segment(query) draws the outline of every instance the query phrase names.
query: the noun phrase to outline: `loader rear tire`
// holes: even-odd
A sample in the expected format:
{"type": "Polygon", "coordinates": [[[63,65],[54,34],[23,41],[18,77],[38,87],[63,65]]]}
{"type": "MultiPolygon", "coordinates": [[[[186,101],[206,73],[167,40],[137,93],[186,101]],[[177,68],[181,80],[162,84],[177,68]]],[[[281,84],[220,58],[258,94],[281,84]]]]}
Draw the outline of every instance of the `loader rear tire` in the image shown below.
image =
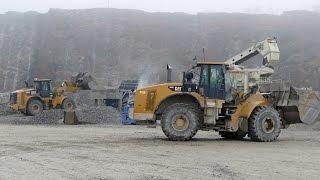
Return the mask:
{"type": "Polygon", "coordinates": [[[176,103],[167,107],[162,116],[161,124],[164,134],[172,141],[188,141],[192,139],[192,137],[194,137],[197,132],[199,128],[199,110],[194,106],[188,104],[180,103],[176,103]]]}
{"type": "Polygon", "coordinates": [[[264,142],[269,142],[274,141],[279,137],[281,130],[281,119],[279,114],[277,110],[271,107],[262,106],[257,108],[256,108],[249,119],[249,128],[248,126],[249,132],[249,136],[253,141],[264,142]]]}
{"type": "Polygon", "coordinates": [[[231,132],[221,131],[219,133],[220,136],[226,139],[237,140],[242,140],[247,134],[247,133],[240,130],[239,130],[235,132],[231,132]]]}
{"type": "Polygon", "coordinates": [[[32,99],[30,100],[29,101],[27,107],[27,109],[26,114],[30,116],[34,116],[41,113],[43,110],[43,103],[38,99],[32,99]]]}

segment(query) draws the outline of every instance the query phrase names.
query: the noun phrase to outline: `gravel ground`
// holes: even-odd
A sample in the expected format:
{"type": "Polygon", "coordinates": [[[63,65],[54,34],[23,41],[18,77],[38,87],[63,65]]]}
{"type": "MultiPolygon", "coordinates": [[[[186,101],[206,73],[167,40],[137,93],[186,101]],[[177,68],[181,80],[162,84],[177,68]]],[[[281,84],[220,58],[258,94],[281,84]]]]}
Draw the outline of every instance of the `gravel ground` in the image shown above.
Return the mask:
{"type": "Polygon", "coordinates": [[[281,179],[319,179],[320,173],[320,132],[305,126],[293,127],[283,131],[278,141],[270,143],[258,143],[247,140],[239,141],[229,141],[221,139],[216,132],[199,132],[194,140],[189,142],[171,142],[166,139],[160,128],[150,129],[140,126],[125,126],[89,125],[68,126],[62,125],[22,125],[0,124],[0,179],[281,179]]]}
{"type": "Polygon", "coordinates": [[[228,141],[220,138],[216,132],[199,132],[193,141],[187,142],[171,142],[167,140],[159,127],[152,129],[141,126],[119,126],[119,112],[115,109],[107,107],[78,107],[76,112],[82,124],[75,126],[62,125],[62,110],[51,110],[34,117],[27,117],[10,110],[4,105],[0,105],[0,179],[143,179],[272,179],[319,179],[320,173],[320,122],[310,126],[300,124],[292,126],[288,129],[283,131],[278,141],[270,143],[260,143],[252,142],[247,139],[240,141],[228,141]]]}

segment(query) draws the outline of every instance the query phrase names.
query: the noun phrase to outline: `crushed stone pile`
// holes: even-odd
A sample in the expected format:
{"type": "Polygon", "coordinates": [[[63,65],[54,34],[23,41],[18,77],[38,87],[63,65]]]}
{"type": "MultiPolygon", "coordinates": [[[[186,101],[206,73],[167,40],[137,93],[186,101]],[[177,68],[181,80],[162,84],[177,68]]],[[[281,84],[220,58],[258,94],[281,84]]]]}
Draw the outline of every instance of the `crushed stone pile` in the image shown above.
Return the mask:
{"type": "Polygon", "coordinates": [[[0,104],[4,104],[9,103],[10,99],[10,93],[0,93],[0,104]]]}
{"type": "Polygon", "coordinates": [[[61,110],[46,110],[42,112],[42,113],[35,116],[26,116],[23,114],[17,111],[12,110],[8,105],[9,104],[0,104],[0,122],[4,123],[15,124],[57,124],[62,122],[63,116],[63,111],[61,110]]]}
{"type": "Polygon", "coordinates": [[[63,122],[63,111],[61,110],[45,110],[47,111],[43,111],[42,113],[35,116],[26,116],[22,114],[20,115],[11,116],[10,118],[11,124],[31,125],[36,124],[42,125],[47,124],[53,125],[54,124],[62,124],[63,122]]]}
{"type": "Polygon", "coordinates": [[[95,105],[94,100],[92,100],[90,96],[91,96],[91,91],[89,90],[80,90],[79,92],[75,93],[67,94],[68,98],[72,100],[75,103],[76,107],[81,109],[85,107],[91,107],[95,105]]]}
{"type": "MultiPolygon", "coordinates": [[[[58,109],[54,110],[46,110],[39,114],[35,116],[26,116],[20,113],[10,110],[10,108],[6,109],[4,106],[0,106],[0,123],[5,124],[13,124],[30,125],[37,124],[42,125],[46,124],[51,125],[63,124],[64,113],[63,110],[58,109]],[[4,108],[7,111],[3,111],[4,108]]],[[[75,109],[77,117],[81,124],[99,124],[116,125],[120,124],[120,114],[117,109],[110,107],[90,107],[92,108],[85,107],[75,109]]]]}
{"type": "Polygon", "coordinates": [[[20,113],[13,110],[10,108],[9,107],[7,103],[3,104],[0,104],[0,116],[6,116],[15,114],[20,113]]]}
{"type": "Polygon", "coordinates": [[[103,124],[109,124],[111,125],[116,124],[120,124],[120,111],[112,107],[107,107],[101,104],[98,106],[96,106],[94,100],[91,99],[90,94],[91,96],[90,91],[82,90],[77,93],[71,94],[67,96],[74,101],[76,105],[76,114],[78,118],[79,121],[84,123],[103,124]]]}
{"type": "Polygon", "coordinates": [[[35,116],[31,116],[30,118],[32,121],[33,122],[37,124],[59,124],[63,122],[63,110],[59,109],[54,109],[56,110],[46,110],[39,114],[35,116]]]}
{"type": "Polygon", "coordinates": [[[74,102],[77,108],[80,107],[78,108],[90,107],[94,106],[94,102],[91,98],[90,100],[90,91],[88,90],[82,90],[76,93],[69,94],[67,95],[69,99],[70,98],[74,102]]]}
{"type": "Polygon", "coordinates": [[[120,124],[120,113],[117,109],[110,107],[100,106],[96,106],[98,107],[78,107],[76,110],[76,114],[78,118],[79,121],[83,123],[103,124],[113,125],[118,124],[120,124]]]}
{"type": "MultiPolygon", "coordinates": [[[[102,124],[115,125],[120,124],[120,112],[116,109],[111,107],[107,107],[102,105],[96,107],[94,101],[90,99],[90,94],[86,91],[80,91],[82,92],[69,95],[69,97],[74,101],[76,105],[76,109],[75,111],[78,118],[81,124],[102,124]]],[[[53,125],[56,124],[63,124],[63,120],[64,114],[63,110],[59,109],[51,110],[44,110],[41,114],[34,116],[26,116],[18,112],[14,111],[8,107],[8,104],[0,104],[0,123],[19,124],[40,124],[38,125],[47,124],[53,125]]]]}

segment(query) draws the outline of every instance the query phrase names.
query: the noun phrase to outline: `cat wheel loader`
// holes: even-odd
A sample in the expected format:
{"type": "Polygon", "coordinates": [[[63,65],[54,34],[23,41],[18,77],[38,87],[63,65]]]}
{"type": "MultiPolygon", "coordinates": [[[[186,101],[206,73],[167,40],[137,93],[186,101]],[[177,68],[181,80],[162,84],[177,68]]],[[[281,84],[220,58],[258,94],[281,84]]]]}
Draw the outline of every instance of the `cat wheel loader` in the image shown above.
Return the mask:
{"type": "Polygon", "coordinates": [[[161,126],[164,133],[170,140],[179,141],[191,140],[196,134],[198,130],[213,130],[218,131],[223,138],[232,139],[241,139],[248,135],[253,141],[268,142],[276,140],[280,133],[281,129],[286,128],[291,124],[306,122],[312,122],[319,118],[320,105],[319,95],[312,91],[302,91],[306,94],[303,100],[299,94],[298,90],[292,87],[288,83],[281,81],[272,81],[271,76],[274,71],[273,68],[280,58],[280,52],[277,42],[275,38],[270,37],[255,44],[249,48],[235,56],[225,61],[205,61],[197,62],[196,66],[189,72],[183,73],[183,83],[169,83],[154,85],[136,90],[134,97],[134,105],[129,114],[130,118],[134,119],[139,123],[143,123],[148,122],[153,123],[157,120],[161,120],[161,126]],[[250,69],[240,65],[259,53],[263,58],[261,67],[250,69]],[[194,76],[198,74],[198,79],[194,76]]]}
{"type": "Polygon", "coordinates": [[[70,81],[64,81],[61,86],[56,87],[52,88],[52,81],[49,79],[34,79],[32,87],[29,87],[28,83],[26,83],[26,88],[21,89],[10,93],[10,101],[9,106],[13,109],[21,112],[26,115],[34,116],[40,113],[44,110],[57,109],[64,109],[71,110],[75,108],[74,102],[66,96],[66,93],[74,93],[80,90],[90,90],[89,83],[94,79],[87,73],[79,73],[73,76],[70,81]]]}

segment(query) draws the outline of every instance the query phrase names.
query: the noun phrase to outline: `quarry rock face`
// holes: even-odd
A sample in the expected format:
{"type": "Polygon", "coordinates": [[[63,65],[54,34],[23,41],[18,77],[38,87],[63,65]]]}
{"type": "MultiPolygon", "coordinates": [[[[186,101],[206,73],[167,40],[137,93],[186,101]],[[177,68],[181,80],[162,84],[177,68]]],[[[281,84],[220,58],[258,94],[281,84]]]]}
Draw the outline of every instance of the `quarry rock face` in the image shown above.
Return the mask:
{"type": "MultiPolygon", "coordinates": [[[[320,14],[308,12],[288,12],[281,15],[255,15],[215,13],[191,15],[180,13],[148,13],[143,11],[107,9],[71,10],[52,9],[48,13],[42,14],[33,12],[23,13],[11,12],[0,15],[0,92],[7,92],[24,86],[24,81],[36,77],[53,79],[57,84],[70,77],[76,72],[89,72],[98,79],[100,83],[106,86],[118,86],[123,79],[140,79],[143,85],[165,81],[165,68],[167,64],[171,64],[173,68],[173,80],[179,80],[181,71],[189,69],[192,65],[194,56],[203,57],[201,49],[206,48],[206,58],[214,60],[222,60],[230,57],[249,46],[251,42],[255,42],[263,39],[267,36],[274,36],[278,37],[281,53],[281,63],[276,69],[275,78],[290,80],[294,86],[320,88],[319,78],[320,74],[320,14]]],[[[253,66],[262,63],[248,62],[253,66]]]]}

